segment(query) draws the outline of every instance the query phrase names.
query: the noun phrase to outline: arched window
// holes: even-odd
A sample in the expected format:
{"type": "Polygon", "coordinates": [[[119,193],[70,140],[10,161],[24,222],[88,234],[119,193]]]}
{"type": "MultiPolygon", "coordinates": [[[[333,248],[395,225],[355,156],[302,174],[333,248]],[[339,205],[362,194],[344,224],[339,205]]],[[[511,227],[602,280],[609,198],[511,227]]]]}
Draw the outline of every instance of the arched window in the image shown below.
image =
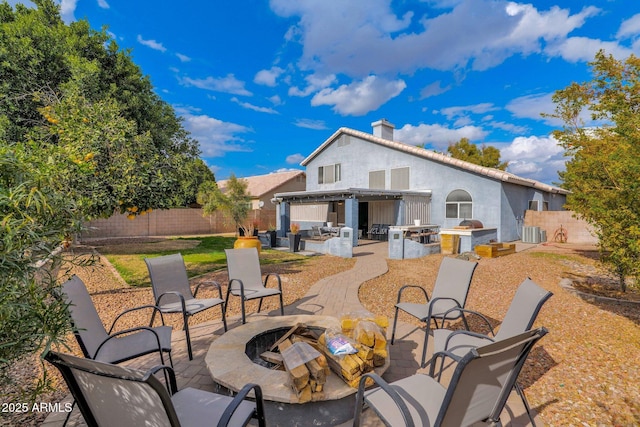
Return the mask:
{"type": "Polygon", "coordinates": [[[446,199],[446,218],[471,219],[472,217],[472,200],[471,196],[467,191],[458,189],[451,192],[446,199]]]}

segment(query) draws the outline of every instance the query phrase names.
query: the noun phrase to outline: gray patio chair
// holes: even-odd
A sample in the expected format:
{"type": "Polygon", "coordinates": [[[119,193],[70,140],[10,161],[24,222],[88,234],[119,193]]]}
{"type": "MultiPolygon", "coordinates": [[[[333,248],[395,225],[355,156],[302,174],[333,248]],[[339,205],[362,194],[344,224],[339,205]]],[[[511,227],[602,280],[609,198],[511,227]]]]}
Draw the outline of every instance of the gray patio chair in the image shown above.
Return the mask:
{"type": "Polygon", "coordinates": [[[76,401],[87,426],[115,426],[122,427],[153,426],[246,426],[252,418],[257,419],[258,426],[265,427],[262,393],[260,387],[249,383],[234,397],[225,396],[193,388],[188,388],[178,391],[173,369],[167,366],[158,366],[146,372],[109,364],[92,361],[60,353],[50,352],[44,358],[59,369],[76,401]],[[166,372],[168,379],[166,386],[153,375],[160,371],[166,372]],[[244,399],[251,390],[254,391],[255,403],[244,399]]]}
{"type": "Polygon", "coordinates": [[[241,248],[237,249],[225,249],[229,278],[229,284],[227,290],[225,307],[228,302],[230,294],[241,297],[242,323],[246,323],[245,301],[259,298],[258,313],[261,309],[262,303],[264,297],[274,296],[279,295],[281,315],[284,315],[283,306],[282,285],[280,276],[276,273],[271,273],[266,275],[263,282],[258,253],[255,248],[241,248]],[[268,281],[270,277],[274,277],[277,281],[278,289],[272,288],[267,288],[268,281]]]}
{"type": "Polygon", "coordinates": [[[180,253],[145,259],[151,281],[156,306],[158,306],[161,313],[181,313],[183,317],[183,329],[185,333],[189,359],[193,359],[188,322],[189,317],[204,310],[220,305],[224,330],[227,331],[224,300],[222,298],[221,286],[215,281],[202,282],[195,287],[195,291],[192,293],[182,255],[180,253]],[[219,298],[196,298],[201,285],[210,285],[218,289],[219,298]]]}
{"type": "MultiPolygon", "coordinates": [[[[509,308],[496,334],[488,319],[482,314],[465,308],[464,312],[468,315],[478,316],[486,325],[491,335],[486,335],[464,330],[454,331],[446,329],[438,329],[433,331],[434,337],[434,353],[444,352],[456,361],[460,360],[470,349],[508,338],[524,332],[531,328],[540,310],[544,304],[553,294],[539,286],[528,277],[519,286],[513,298],[509,308]]],[[[536,426],[523,390],[516,381],[514,387],[521,398],[533,426],[536,426]]],[[[441,361],[440,371],[442,371],[445,357],[441,361]]],[[[432,363],[436,363],[432,358],[432,363]]]]}
{"type": "Polygon", "coordinates": [[[161,363],[164,364],[163,352],[169,355],[169,363],[173,366],[171,358],[171,336],[172,328],[164,325],[164,320],[161,314],[162,326],[153,327],[153,315],[149,327],[143,326],[113,332],[117,322],[121,317],[130,312],[143,309],[153,309],[154,315],[158,307],[147,305],[126,310],[118,315],[107,332],[99,316],[85,285],[79,277],[74,276],[61,286],[62,298],[69,304],[68,308],[76,339],[83,353],[86,358],[108,363],[119,363],[151,353],[159,352],[161,363]]]}
{"type": "Polygon", "coordinates": [[[353,426],[360,426],[362,408],[364,401],[374,410],[387,426],[427,426],[431,427],[448,426],[467,426],[482,422],[492,425],[501,425],[500,416],[515,382],[530,351],[534,344],[547,333],[546,329],[540,328],[481,347],[470,349],[456,366],[449,384],[446,387],[433,378],[434,363],[430,368],[430,375],[415,374],[389,384],[375,374],[369,373],[364,375],[360,382],[356,398],[356,405],[353,426]],[[364,386],[368,377],[372,378],[379,387],[365,392],[364,386]]]}
{"type": "Polygon", "coordinates": [[[460,259],[447,257],[442,260],[436,279],[432,294],[430,299],[426,290],[420,286],[412,285],[405,285],[399,290],[395,312],[391,343],[394,343],[399,309],[426,323],[425,330],[425,337],[422,356],[422,367],[426,365],[426,354],[428,341],[431,328],[431,321],[435,321],[435,327],[438,328],[438,318],[442,321],[442,327],[444,327],[444,322],[461,319],[469,330],[463,311],[459,310],[465,306],[471,282],[477,263],[460,259]],[[401,302],[403,290],[413,288],[420,290],[424,295],[426,303],[417,303],[401,302]]]}

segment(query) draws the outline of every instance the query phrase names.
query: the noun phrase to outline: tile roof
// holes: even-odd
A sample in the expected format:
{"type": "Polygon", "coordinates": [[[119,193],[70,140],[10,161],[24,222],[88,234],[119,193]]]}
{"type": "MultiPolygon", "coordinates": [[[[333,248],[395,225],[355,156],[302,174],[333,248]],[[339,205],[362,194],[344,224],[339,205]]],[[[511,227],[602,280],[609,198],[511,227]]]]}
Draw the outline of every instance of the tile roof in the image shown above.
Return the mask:
{"type": "Polygon", "coordinates": [[[411,154],[420,157],[459,168],[471,172],[501,181],[523,186],[531,187],[552,193],[569,194],[567,190],[531,179],[518,176],[512,173],[493,168],[486,167],[458,159],[430,150],[399,142],[389,140],[378,137],[368,133],[344,127],[339,129],[305,159],[301,162],[301,166],[305,166],[316,156],[338,137],[342,134],[348,134],[367,141],[411,154]]]}
{"type": "MultiPolygon", "coordinates": [[[[242,178],[240,178],[248,182],[247,193],[254,197],[260,197],[273,192],[277,188],[300,175],[304,175],[306,173],[301,170],[296,170],[294,171],[280,172],[242,178]]],[[[224,192],[228,180],[221,180],[217,182],[218,187],[224,192]]]]}

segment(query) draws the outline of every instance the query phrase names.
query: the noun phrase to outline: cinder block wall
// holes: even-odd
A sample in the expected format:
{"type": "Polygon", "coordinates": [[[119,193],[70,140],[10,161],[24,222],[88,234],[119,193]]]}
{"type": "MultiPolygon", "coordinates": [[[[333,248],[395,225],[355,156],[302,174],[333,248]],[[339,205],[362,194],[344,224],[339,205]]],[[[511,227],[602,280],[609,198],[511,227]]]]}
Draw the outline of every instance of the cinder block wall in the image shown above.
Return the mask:
{"type": "MultiPolygon", "coordinates": [[[[129,220],[125,214],[115,214],[107,219],[97,219],[86,224],[88,230],[82,234],[81,238],[143,237],[148,236],[168,236],[187,235],[210,234],[234,232],[234,224],[230,221],[220,212],[216,212],[212,215],[203,217],[202,209],[182,208],[152,211],[150,214],[137,216],[134,220],[129,220]]],[[[251,212],[250,218],[260,224],[260,230],[265,230],[269,223],[275,224],[275,210],[261,210],[251,212]]]]}
{"type": "Polygon", "coordinates": [[[546,231],[547,241],[552,242],[555,232],[562,226],[567,236],[567,243],[592,244],[597,244],[598,241],[592,232],[592,227],[583,220],[575,218],[572,211],[537,211],[527,210],[525,214],[524,226],[537,226],[546,231]]]}

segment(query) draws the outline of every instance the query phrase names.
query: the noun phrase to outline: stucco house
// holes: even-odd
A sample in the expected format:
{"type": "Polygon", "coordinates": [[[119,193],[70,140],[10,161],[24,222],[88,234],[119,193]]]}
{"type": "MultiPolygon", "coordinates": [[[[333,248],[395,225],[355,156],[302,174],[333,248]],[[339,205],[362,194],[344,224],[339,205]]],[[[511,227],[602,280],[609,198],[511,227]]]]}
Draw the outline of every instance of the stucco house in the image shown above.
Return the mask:
{"type": "MultiPolygon", "coordinates": [[[[526,210],[563,210],[568,191],[561,188],[518,176],[508,172],[477,165],[394,140],[394,125],[383,119],[372,123],[373,134],[343,127],[339,129],[300,163],[306,167],[306,191],[282,192],[275,194],[274,201],[277,205],[278,230],[283,237],[292,221],[299,222],[304,230],[331,222],[359,230],[362,237],[375,224],[404,225],[419,219],[422,224],[434,224],[442,228],[453,228],[465,220],[477,220],[486,228],[494,228],[498,241],[507,242],[520,239],[523,216],[526,210]]],[[[358,241],[358,233],[353,232],[354,246],[358,241]]]]}
{"type": "MultiPolygon", "coordinates": [[[[275,210],[275,206],[271,202],[277,192],[287,192],[303,190],[306,188],[306,175],[304,171],[300,170],[293,170],[291,171],[279,172],[240,178],[247,183],[247,192],[251,197],[252,209],[258,209],[262,208],[275,210]]],[[[221,191],[225,191],[228,180],[221,180],[216,183],[221,191]]]]}

